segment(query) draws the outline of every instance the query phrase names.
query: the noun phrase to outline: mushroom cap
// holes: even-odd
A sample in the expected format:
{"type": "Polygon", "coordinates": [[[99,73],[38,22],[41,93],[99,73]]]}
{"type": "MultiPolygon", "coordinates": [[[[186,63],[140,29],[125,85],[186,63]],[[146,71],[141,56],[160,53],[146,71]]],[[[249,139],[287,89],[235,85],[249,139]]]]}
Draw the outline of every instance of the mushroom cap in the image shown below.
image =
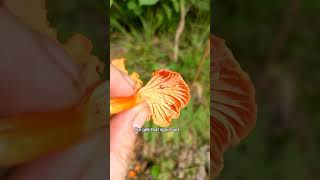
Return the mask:
{"type": "Polygon", "coordinates": [[[190,100],[191,96],[190,95],[190,91],[188,86],[185,82],[180,74],[176,72],[164,69],[162,69],[153,73],[151,80],[143,87],[138,91],[140,100],[147,102],[150,108],[151,113],[150,113],[154,123],[155,124],[162,127],[169,126],[173,118],[178,118],[180,114],[180,110],[186,106],[190,100]]]}

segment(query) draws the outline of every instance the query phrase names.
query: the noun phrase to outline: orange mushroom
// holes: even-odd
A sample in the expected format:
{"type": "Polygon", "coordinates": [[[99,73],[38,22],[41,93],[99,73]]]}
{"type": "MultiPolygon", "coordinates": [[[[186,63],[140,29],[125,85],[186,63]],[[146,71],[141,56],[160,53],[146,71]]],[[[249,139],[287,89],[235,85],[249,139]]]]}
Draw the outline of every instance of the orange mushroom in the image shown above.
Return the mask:
{"type": "MultiPolygon", "coordinates": [[[[162,69],[153,73],[151,80],[143,87],[141,87],[142,82],[139,78],[139,75],[136,73],[131,74],[131,78],[136,82],[137,91],[135,95],[129,97],[111,98],[110,103],[110,110],[111,114],[115,114],[128,109],[141,102],[145,102],[149,105],[150,111],[150,116],[153,120],[154,124],[162,127],[169,126],[173,118],[178,118],[180,114],[180,110],[186,106],[190,100],[190,91],[188,86],[183,79],[179,73],[164,69],[162,69]]],[[[124,59],[116,59],[112,61],[112,64],[119,68],[119,69],[125,73],[127,73],[124,67],[124,59]]]]}
{"type": "Polygon", "coordinates": [[[230,51],[225,44],[223,39],[213,36],[211,39],[211,73],[211,96],[212,94],[211,104],[211,176],[216,177],[223,167],[223,154],[230,146],[238,144],[241,140],[245,138],[255,126],[257,109],[255,101],[255,90],[249,77],[241,68],[230,51]]]}

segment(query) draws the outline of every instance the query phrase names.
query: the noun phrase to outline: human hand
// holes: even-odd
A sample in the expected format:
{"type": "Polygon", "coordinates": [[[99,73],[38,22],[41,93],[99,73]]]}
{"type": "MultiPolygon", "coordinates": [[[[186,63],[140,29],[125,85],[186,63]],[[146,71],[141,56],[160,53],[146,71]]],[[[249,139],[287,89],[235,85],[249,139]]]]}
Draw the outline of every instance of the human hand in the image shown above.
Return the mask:
{"type": "MultiPolygon", "coordinates": [[[[125,179],[127,172],[127,167],[131,157],[133,151],[136,138],[136,135],[133,128],[141,128],[143,125],[149,114],[147,104],[141,103],[131,109],[120,113],[111,118],[110,125],[110,180],[118,180],[125,179]]],[[[121,72],[115,67],[112,65],[110,65],[110,98],[117,97],[124,97],[133,95],[135,92],[134,84],[132,80],[125,74],[121,72]]]]}
{"type": "MultiPolygon", "coordinates": [[[[3,117],[24,112],[59,111],[73,106],[79,102],[86,88],[81,82],[84,80],[77,64],[75,64],[59,45],[44,36],[32,31],[4,8],[0,6],[0,22],[1,22],[0,35],[0,117],[3,117]]],[[[17,166],[9,175],[8,179],[13,180],[65,180],[92,179],[99,180],[105,179],[107,164],[107,160],[106,127],[98,130],[95,133],[68,149],[48,155],[39,159],[17,166]]]]}

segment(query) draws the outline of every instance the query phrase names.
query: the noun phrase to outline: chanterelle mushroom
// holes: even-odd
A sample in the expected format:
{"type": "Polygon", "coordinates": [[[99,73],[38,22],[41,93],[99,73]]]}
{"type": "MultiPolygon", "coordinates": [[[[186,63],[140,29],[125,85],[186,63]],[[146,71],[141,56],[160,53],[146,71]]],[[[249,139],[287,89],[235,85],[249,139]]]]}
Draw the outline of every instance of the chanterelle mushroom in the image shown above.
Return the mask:
{"type": "Polygon", "coordinates": [[[249,77],[241,68],[230,51],[225,44],[223,39],[213,36],[211,39],[211,86],[211,159],[211,174],[212,178],[216,177],[223,167],[223,154],[230,146],[238,143],[241,139],[245,138],[254,127],[256,120],[256,114],[257,110],[255,100],[255,90],[249,77]]]}
{"type": "MultiPolygon", "coordinates": [[[[120,112],[129,108],[140,102],[145,102],[149,105],[150,115],[149,115],[152,119],[154,124],[162,127],[169,126],[173,118],[178,118],[180,114],[180,110],[186,106],[190,100],[190,91],[188,86],[185,82],[180,74],[176,72],[169,70],[164,69],[156,71],[152,74],[152,78],[146,85],[142,87],[142,82],[139,78],[139,76],[136,72],[131,74],[131,78],[136,82],[136,86],[137,90],[136,94],[130,97],[111,98],[110,102],[110,106],[111,114],[114,114],[120,112]]],[[[116,59],[112,60],[112,64],[125,73],[128,73],[124,66],[124,59],[116,59]]]]}

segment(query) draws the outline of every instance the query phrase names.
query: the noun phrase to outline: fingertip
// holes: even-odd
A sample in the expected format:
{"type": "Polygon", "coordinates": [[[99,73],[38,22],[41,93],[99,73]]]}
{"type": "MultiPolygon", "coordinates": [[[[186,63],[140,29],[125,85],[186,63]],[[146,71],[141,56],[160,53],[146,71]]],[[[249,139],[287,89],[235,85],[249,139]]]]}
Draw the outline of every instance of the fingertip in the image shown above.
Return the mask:
{"type": "Polygon", "coordinates": [[[135,93],[135,84],[129,76],[124,73],[120,71],[114,66],[111,63],[110,66],[110,97],[124,97],[132,95],[135,93]]]}
{"type": "Polygon", "coordinates": [[[138,125],[135,124],[135,121],[143,121],[143,122],[148,118],[150,111],[149,113],[149,108],[147,104],[144,102],[143,102],[126,111],[120,113],[114,116],[111,120],[110,128],[112,131],[113,127],[117,127],[117,129],[121,128],[124,131],[128,131],[128,129],[133,130],[135,126],[136,127],[141,128],[143,124],[138,126],[138,125]]]}

